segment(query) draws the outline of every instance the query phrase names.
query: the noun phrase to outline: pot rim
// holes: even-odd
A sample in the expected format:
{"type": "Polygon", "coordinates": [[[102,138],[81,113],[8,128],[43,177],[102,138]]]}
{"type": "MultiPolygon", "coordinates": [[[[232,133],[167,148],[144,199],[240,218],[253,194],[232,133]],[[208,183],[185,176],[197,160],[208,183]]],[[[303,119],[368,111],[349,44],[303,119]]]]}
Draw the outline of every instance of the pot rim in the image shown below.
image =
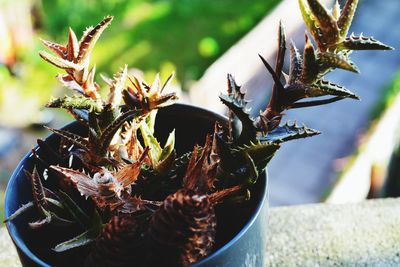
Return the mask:
{"type": "MultiPolygon", "coordinates": [[[[228,242],[208,256],[192,265],[192,267],[198,267],[214,259],[234,245],[249,229],[254,223],[260,214],[263,207],[266,203],[268,198],[268,177],[267,170],[265,170],[265,185],[261,192],[262,194],[262,198],[257,204],[255,211],[241,230],[228,242]]],[[[11,222],[7,222],[6,227],[11,238],[19,254],[22,252],[31,260],[35,263],[45,267],[50,267],[50,265],[46,263],[34,254],[26,245],[18,233],[16,225],[11,222]]],[[[5,201],[4,205],[6,218],[11,216],[10,211],[7,207],[8,204],[11,200],[11,195],[10,188],[16,187],[15,186],[17,174],[21,172],[28,158],[32,156],[32,152],[30,150],[21,160],[13,172],[7,186],[5,196],[5,201]]],[[[163,108],[166,109],[170,108],[187,109],[201,113],[199,114],[204,117],[212,117],[221,122],[227,122],[227,117],[210,110],[197,106],[188,104],[176,103],[176,104],[163,108]]],[[[66,128],[77,121],[73,121],[65,125],[62,129],[66,128]]],[[[46,140],[53,134],[49,134],[45,139],[46,140]]],[[[35,149],[38,148],[36,144],[35,149]]]]}

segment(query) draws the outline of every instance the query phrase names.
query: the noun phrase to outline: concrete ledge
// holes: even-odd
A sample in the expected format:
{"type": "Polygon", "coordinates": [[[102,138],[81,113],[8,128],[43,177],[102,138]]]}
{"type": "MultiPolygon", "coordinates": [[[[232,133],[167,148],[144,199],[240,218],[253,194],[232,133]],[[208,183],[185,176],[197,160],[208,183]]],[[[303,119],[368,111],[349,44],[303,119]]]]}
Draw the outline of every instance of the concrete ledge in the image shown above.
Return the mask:
{"type": "MultiPolygon", "coordinates": [[[[271,208],[269,216],[269,240],[267,246],[267,266],[291,267],[342,266],[400,266],[400,199],[370,200],[359,204],[342,204],[338,205],[330,204],[322,204],[276,208],[271,208]]],[[[4,227],[0,231],[0,266],[20,266],[16,251],[4,227]]]]}
{"type": "Polygon", "coordinates": [[[7,231],[5,227],[1,228],[0,229],[0,266],[9,267],[18,267],[22,265],[19,261],[17,253],[15,248],[10,237],[9,236],[7,231]]]}
{"type": "Polygon", "coordinates": [[[267,251],[268,255],[268,266],[299,266],[304,267],[327,266],[400,266],[400,199],[385,199],[368,201],[358,204],[337,205],[329,204],[321,204],[291,207],[273,208],[270,212],[269,223],[270,237],[267,251]]]}

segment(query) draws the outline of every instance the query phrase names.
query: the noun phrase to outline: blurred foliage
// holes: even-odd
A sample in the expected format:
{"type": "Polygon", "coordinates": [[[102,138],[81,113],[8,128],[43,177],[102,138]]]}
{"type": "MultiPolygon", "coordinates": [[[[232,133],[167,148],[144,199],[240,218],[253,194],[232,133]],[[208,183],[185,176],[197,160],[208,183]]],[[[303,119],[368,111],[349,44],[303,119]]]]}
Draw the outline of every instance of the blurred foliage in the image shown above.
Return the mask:
{"type": "Polygon", "coordinates": [[[376,119],[377,118],[389,107],[390,107],[393,102],[400,91],[400,69],[396,74],[392,82],[388,85],[383,94],[374,108],[372,112],[372,119],[376,119]]]}
{"type": "Polygon", "coordinates": [[[112,25],[105,34],[102,40],[102,44],[95,49],[94,59],[99,70],[111,73],[126,63],[131,67],[137,67],[151,73],[156,72],[165,65],[171,65],[176,68],[178,79],[185,88],[187,81],[199,79],[209,65],[265,16],[268,11],[280,0],[220,0],[216,1],[206,0],[153,0],[149,1],[137,0],[128,1],[124,0],[90,0],[82,1],[60,0],[43,0],[43,27],[53,40],[65,36],[69,25],[78,33],[83,31],[86,25],[96,24],[104,15],[113,15],[115,18],[112,25]]]}
{"type": "Polygon", "coordinates": [[[221,0],[215,1],[205,0],[48,0],[2,0],[0,4],[0,43],[7,44],[13,41],[11,50],[9,45],[0,48],[0,80],[0,124],[23,126],[37,120],[38,115],[37,111],[52,95],[56,96],[66,93],[54,78],[58,71],[38,57],[38,51],[44,50],[39,38],[54,40],[66,44],[65,37],[70,26],[80,36],[87,25],[94,25],[106,15],[114,15],[114,20],[111,26],[102,37],[92,56],[92,62],[96,63],[97,73],[106,73],[109,77],[125,64],[143,70],[146,78],[151,79],[158,71],[164,74],[176,71],[178,82],[184,89],[188,89],[190,82],[200,78],[208,66],[260,21],[280,0],[221,0]],[[2,59],[2,54],[9,59],[6,64],[2,59]],[[23,107],[14,112],[16,106],[23,107]]]}

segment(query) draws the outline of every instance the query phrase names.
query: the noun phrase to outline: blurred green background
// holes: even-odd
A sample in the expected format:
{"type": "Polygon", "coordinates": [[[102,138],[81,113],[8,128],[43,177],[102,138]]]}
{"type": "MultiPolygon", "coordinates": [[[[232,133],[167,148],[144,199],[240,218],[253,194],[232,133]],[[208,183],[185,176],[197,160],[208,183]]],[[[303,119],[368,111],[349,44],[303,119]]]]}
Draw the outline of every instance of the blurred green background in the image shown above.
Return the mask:
{"type": "Polygon", "coordinates": [[[36,113],[26,111],[41,106],[48,100],[50,95],[58,95],[64,93],[54,79],[57,71],[54,67],[41,60],[37,55],[38,51],[44,49],[39,38],[48,39],[62,43],[66,42],[69,26],[73,29],[79,38],[87,26],[95,25],[106,15],[114,15],[113,24],[104,33],[94,51],[91,62],[96,63],[97,73],[106,73],[110,76],[126,63],[131,68],[137,68],[144,71],[145,77],[149,78],[159,71],[165,76],[172,71],[176,72],[176,81],[183,90],[187,90],[191,82],[200,78],[208,66],[260,21],[280,0],[220,0],[216,1],[206,0],[88,0],[81,1],[73,0],[44,0],[40,1],[26,0],[1,0],[0,12],[0,23],[4,29],[0,30],[1,40],[5,43],[10,42],[10,48],[3,47],[3,57],[3,67],[0,67],[0,77],[1,91],[0,95],[1,113],[0,118],[10,124],[23,124],[30,120],[35,120],[36,113]],[[4,115],[11,107],[20,106],[22,100],[25,104],[25,113],[4,115]]]}

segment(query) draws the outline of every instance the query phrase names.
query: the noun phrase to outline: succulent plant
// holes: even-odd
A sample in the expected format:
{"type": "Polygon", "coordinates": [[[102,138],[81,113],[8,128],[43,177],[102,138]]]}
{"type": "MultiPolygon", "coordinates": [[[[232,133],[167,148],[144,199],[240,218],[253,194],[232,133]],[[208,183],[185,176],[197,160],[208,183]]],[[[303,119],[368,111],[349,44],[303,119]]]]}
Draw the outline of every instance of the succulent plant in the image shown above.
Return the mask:
{"type": "Polygon", "coordinates": [[[38,140],[39,150],[33,150],[34,170],[26,173],[32,184],[33,201],[24,205],[5,221],[10,221],[29,210],[36,209],[36,221],[29,224],[32,229],[51,223],[68,227],[72,224],[80,225],[81,233],[69,240],[61,240],[54,250],[59,252],[80,246],[92,244],[92,250],[86,259],[85,266],[187,266],[210,254],[214,247],[218,218],[214,208],[232,200],[239,205],[249,199],[249,190],[258,185],[256,181],[283,142],[318,135],[319,131],[292,123],[281,123],[285,110],[326,104],[347,98],[358,99],[357,95],[344,87],[323,79],[326,74],[338,68],[354,72],[359,70],[349,57],[353,50],[388,50],[392,48],[370,37],[348,35],[358,0],[348,0],[342,10],[336,0],[332,14],[317,0],[299,0],[300,9],[308,30],[305,36],[305,47],[301,54],[293,41],[290,45],[290,66],[288,75],[283,72],[286,44],[284,25],[280,24],[278,34],[278,55],[274,68],[260,56],[274,83],[268,106],[254,118],[249,111],[249,103],[242,89],[231,74],[227,75],[227,94],[220,94],[220,100],[230,109],[227,127],[216,123],[214,133],[205,137],[205,144],[178,156],[175,149],[175,131],[172,131],[163,146],[157,139],[154,126],[158,110],[174,103],[177,98],[175,93],[166,91],[173,74],[162,85],[158,74],[151,85],[129,74],[128,67],[124,66],[113,78],[102,77],[108,87],[108,95],[102,98],[100,87],[95,81],[95,65],[90,69],[89,57],[96,42],[104,30],[112,22],[112,17],[107,16],[97,25],[86,30],[79,42],[74,32],[70,29],[67,45],[62,45],[47,41],[42,41],[55,55],[40,51],[40,57],[66,72],[57,76],[63,85],[73,90],[76,94],[51,100],[47,107],[66,109],[85,129],[87,133],[81,135],[65,130],[49,129],[60,137],[60,148],[51,148],[45,141],[38,140]],[[51,190],[42,185],[41,175],[45,180],[51,190]],[[319,98],[310,101],[305,98],[319,98]]]}

